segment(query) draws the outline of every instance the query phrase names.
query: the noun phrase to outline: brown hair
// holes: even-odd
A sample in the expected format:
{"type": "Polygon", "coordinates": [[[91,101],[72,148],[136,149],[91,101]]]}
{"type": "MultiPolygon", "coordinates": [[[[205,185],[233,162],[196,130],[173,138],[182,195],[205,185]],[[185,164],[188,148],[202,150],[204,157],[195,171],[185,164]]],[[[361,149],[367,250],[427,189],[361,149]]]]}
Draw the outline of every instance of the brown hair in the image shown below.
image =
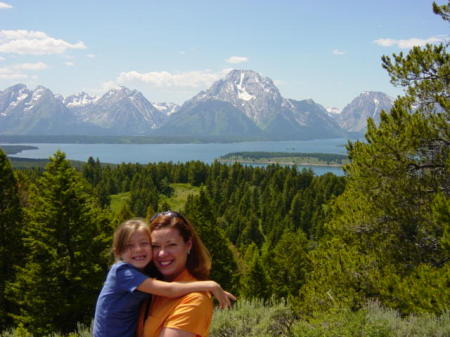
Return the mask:
{"type": "Polygon", "coordinates": [[[177,230],[186,243],[191,238],[192,245],[191,250],[187,257],[186,268],[197,280],[205,280],[209,278],[211,267],[211,258],[209,253],[191,223],[183,216],[179,212],[167,211],[166,212],[162,212],[155,215],[151,218],[150,229],[151,232],[164,228],[173,228],[177,230]]]}
{"type": "Polygon", "coordinates": [[[126,221],[119,225],[115,232],[114,231],[112,250],[113,254],[116,260],[120,260],[120,256],[125,250],[126,244],[127,244],[132,234],[138,230],[142,229],[147,232],[147,233],[151,241],[151,233],[148,225],[143,219],[139,218],[135,218],[126,221]]]}

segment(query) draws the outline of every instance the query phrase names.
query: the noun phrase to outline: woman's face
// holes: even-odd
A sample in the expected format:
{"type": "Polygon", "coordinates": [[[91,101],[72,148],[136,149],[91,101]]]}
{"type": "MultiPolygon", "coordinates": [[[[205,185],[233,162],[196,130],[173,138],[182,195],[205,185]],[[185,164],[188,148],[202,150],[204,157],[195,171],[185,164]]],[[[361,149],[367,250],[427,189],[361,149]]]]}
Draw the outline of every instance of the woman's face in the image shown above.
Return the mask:
{"type": "Polygon", "coordinates": [[[152,235],[153,262],[163,276],[165,280],[170,281],[174,280],[186,267],[187,257],[192,245],[191,240],[185,242],[177,229],[173,228],[163,228],[152,231],[151,237],[152,235]]]}

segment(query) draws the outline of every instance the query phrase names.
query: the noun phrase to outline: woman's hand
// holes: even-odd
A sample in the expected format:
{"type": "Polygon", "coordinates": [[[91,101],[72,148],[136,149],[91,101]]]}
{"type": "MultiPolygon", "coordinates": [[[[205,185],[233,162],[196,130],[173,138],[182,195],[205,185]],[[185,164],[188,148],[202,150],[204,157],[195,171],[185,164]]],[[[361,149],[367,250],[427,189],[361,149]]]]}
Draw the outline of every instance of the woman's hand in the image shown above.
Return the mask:
{"type": "Polygon", "coordinates": [[[226,291],[223,290],[221,286],[217,282],[213,281],[209,281],[211,282],[211,289],[210,291],[217,300],[219,303],[220,308],[225,309],[223,308],[227,308],[231,306],[231,301],[235,301],[236,297],[230,293],[226,291]]]}

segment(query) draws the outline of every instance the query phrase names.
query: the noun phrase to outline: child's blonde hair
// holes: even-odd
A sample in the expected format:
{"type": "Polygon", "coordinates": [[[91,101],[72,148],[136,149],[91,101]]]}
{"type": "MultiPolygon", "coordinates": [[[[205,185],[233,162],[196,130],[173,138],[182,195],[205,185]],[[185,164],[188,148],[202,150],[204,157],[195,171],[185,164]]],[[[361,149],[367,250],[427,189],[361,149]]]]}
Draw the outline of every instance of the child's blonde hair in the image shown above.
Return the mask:
{"type": "Polygon", "coordinates": [[[126,249],[126,245],[128,242],[132,234],[139,230],[144,230],[147,234],[151,243],[151,233],[148,225],[143,219],[139,218],[135,218],[126,221],[119,225],[115,232],[114,231],[112,250],[114,256],[116,260],[120,260],[120,256],[123,254],[126,249]]]}

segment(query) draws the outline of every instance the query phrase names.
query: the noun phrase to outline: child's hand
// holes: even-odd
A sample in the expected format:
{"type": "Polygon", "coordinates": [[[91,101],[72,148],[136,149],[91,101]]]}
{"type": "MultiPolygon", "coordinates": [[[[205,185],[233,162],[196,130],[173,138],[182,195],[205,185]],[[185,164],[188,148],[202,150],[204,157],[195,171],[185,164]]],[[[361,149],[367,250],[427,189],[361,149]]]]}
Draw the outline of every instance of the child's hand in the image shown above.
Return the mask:
{"type": "Polygon", "coordinates": [[[216,299],[218,300],[220,308],[227,308],[231,306],[231,301],[235,301],[236,297],[230,293],[223,290],[221,286],[217,283],[213,281],[210,281],[214,283],[211,292],[216,299]]]}

